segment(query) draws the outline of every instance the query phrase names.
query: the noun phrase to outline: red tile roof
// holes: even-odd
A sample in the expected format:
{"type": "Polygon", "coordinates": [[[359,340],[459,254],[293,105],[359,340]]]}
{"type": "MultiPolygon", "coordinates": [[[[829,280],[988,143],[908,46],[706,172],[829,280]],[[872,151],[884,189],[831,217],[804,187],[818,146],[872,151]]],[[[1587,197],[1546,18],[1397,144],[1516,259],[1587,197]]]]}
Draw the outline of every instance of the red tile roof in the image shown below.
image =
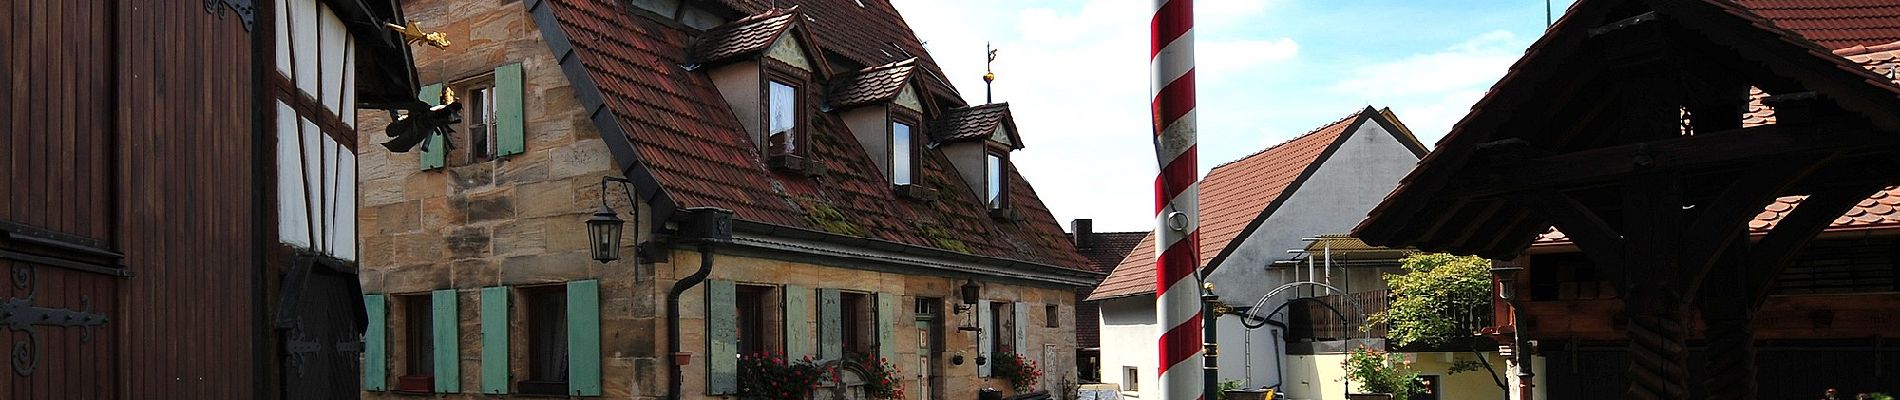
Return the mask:
{"type": "Polygon", "coordinates": [[[799,14],[796,7],[789,9],[771,9],[765,12],[737,20],[709,30],[701,35],[695,40],[689,59],[698,64],[714,64],[724,61],[763,52],[796,23],[799,14]]]}
{"type": "MultiPolygon", "coordinates": [[[[828,172],[817,177],[773,172],[765,167],[754,145],[705,72],[684,69],[694,32],[626,10],[625,2],[610,0],[543,0],[549,18],[540,17],[544,34],[564,40],[547,40],[552,46],[571,41],[573,55],[583,68],[569,76],[580,92],[597,85],[600,104],[612,115],[605,122],[625,133],[638,161],[647,168],[665,194],[683,207],[710,206],[734,210],[736,218],[754,222],[838,234],[1090,272],[1092,265],[1078,253],[1028,183],[1012,167],[1009,192],[1022,221],[1008,221],[991,218],[971,190],[947,190],[962,182],[941,152],[922,154],[919,183],[945,189],[937,202],[899,199],[837,115],[822,112],[813,117],[811,158],[828,172]]],[[[904,27],[893,9],[866,15],[859,25],[815,25],[812,33],[826,50],[848,49],[857,42],[836,41],[820,31],[872,31],[904,27]]],[[[852,0],[800,1],[800,10],[825,20],[841,4],[858,9],[852,0]]]]}
{"type": "MultiPolygon", "coordinates": [[[[1200,254],[1202,267],[1218,255],[1272,204],[1291,194],[1288,189],[1324,161],[1321,156],[1361,120],[1375,114],[1368,108],[1290,140],[1232,162],[1215,166],[1200,183],[1200,254]]],[[[1133,251],[1121,262],[1087,299],[1095,300],[1155,292],[1153,252],[1133,251]]],[[[1148,233],[1135,249],[1152,249],[1154,245],[1153,233],[1148,233]]]]}
{"type": "MultiPolygon", "coordinates": [[[[1013,132],[1014,126],[1007,103],[994,103],[982,105],[950,109],[931,127],[930,134],[934,142],[950,143],[983,140],[990,137],[999,123],[1006,124],[1013,132]]],[[[1011,144],[1016,149],[1024,148],[1021,141],[1016,139],[1012,133],[1011,144]]]]}
{"type": "Polygon", "coordinates": [[[1900,4],[1891,0],[1735,0],[1736,3],[1762,17],[1772,21],[1777,26],[1797,33],[1809,40],[1829,49],[1845,48],[1860,45],[1876,45],[1900,41],[1900,4]]]}
{"type": "Polygon", "coordinates": [[[919,81],[928,92],[940,96],[946,107],[965,105],[955,88],[949,84],[940,68],[895,8],[886,0],[720,0],[726,5],[749,16],[766,10],[774,4],[796,4],[807,21],[807,26],[824,46],[824,50],[845,56],[833,62],[849,61],[856,65],[847,70],[890,63],[916,57],[925,74],[919,81]]]}
{"type": "Polygon", "coordinates": [[[903,90],[916,70],[915,57],[905,60],[863,69],[850,76],[841,78],[829,89],[827,104],[833,108],[842,109],[867,104],[890,101],[896,98],[903,90]]]}

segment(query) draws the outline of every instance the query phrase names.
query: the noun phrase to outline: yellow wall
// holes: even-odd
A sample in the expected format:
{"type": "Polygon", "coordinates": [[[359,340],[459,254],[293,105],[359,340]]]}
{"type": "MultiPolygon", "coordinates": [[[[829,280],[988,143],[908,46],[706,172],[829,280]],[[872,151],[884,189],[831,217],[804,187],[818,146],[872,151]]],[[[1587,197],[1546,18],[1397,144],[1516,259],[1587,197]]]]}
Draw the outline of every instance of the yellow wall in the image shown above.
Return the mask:
{"type": "MultiPolygon", "coordinates": [[[[1317,355],[1288,355],[1287,360],[1284,388],[1290,399],[1343,399],[1345,394],[1344,373],[1341,363],[1345,360],[1346,354],[1321,354],[1317,355]]],[[[1499,399],[1502,394],[1489,373],[1483,370],[1446,374],[1453,360],[1472,360],[1474,356],[1469,353],[1401,353],[1413,359],[1412,368],[1422,375],[1440,375],[1441,394],[1440,399],[1449,400],[1484,399],[1499,399]]],[[[1503,359],[1492,353],[1483,353],[1502,377],[1507,377],[1509,373],[1503,359]]],[[[1538,398],[1544,398],[1543,375],[1538,375],[1535,379],[1538,384],[1535,390],[1538,398]]],[[[1541,371],[1544,359],[1538,356],[1534,361],[1534,371],[1541,371]]]]}

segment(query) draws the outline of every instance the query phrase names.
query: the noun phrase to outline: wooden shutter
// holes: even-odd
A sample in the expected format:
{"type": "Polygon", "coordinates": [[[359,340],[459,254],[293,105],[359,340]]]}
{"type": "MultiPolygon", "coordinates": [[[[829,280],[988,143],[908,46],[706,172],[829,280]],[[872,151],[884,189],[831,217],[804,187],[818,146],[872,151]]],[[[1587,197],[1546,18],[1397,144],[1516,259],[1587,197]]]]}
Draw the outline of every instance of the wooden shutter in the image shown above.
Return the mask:
{"type": "Polygon", "coordinates": [[[979,328],[978,335],[979,356],[984,357],[987,361],[978,366],[979,377],[991,377],[991,367],[995,362],[994,344],[992,338],[995,327],[995,319],[988,300],[979,300],[977,306],[977,312],[979,328]]]}
{"type": "Polygon", "coordinates": [[[784,308],[782,312],[784,324],[783,330],[785,339],[785,352],[790,359],[798,359],[810,355],[815,356],[812,351],[811,312],[811,294],[810,289],[800,286],[786,284],[783,288],[783,304],[784,308]]]}
{"type": "Polygon", "coordinates": [[[1030,349],[1028,346],[1027,335],[1027,331],[1031,325],[1029,322],[1029,304],[1025,302],[1018,302],[1014,304],[1014,311],[1012,329],[1014,336],[1013,350],[1017,355],[1028,358],[1030,349]]]}
{"type": "Polygon", "coordinates": [[[818,347],[819,359],[825,361],[841,359],[843,355],[842,331],[843,325],[841,302],[841,292],[837,289],[818,289],[819,303],[819,338],[818,347]]]}
{"type": "Polygon", "coordinates": [[[707,394],[732,394],[737,392],[738,333],[735,288],[733,281],[708,280],[706,292],[706,308],[707,388],[707,394]]]}
{"type": "Polygon", "coordinates": [[[890,362],[896,365],[896,353],[898,346],[894,339],[899,310],[898,304],[898,296],[890,293],[877,293],[876,298],[877,302],[876,309],[876,334],[879,358],[884,361],[890,362]]]}
{"type": "MultiPolygon", "coordinates": [[[[446,153],[445,138],[439,134],[431,134],[430,139],[424,140],[429,147],[420,155],[420,169],[426,171],[440,168],[445,165],[446,153]]],[[[443,88],[443,84],[433,84],[422,87],[418,95],[420,99],[432,106],[439,104],[443,88]]]]}
{"type": "Polygon", "coordinates": [[[481,289],[481,307],[480,312],[482,341],[481,364],[481,394],[506,394],[509,386],[509,315],[508,311],[509,291],[508,287],[488,287],[481,289]]]}
{"type": "Polygon", "coordinates": [[[386,343],[387,319],[386,296],[381,294],[367,294],[364,298],[368,322],[363,338],[363,349],[362,388],[367,391],[387,391],[387,372],[386,343]]]}
{"type": "Polygon", "coordinates": [[[456,291],[452,289],[432,291],[431,303],[433,310],[432,316],[433,330],[433,357],[434,387],[435,391],[441,393],[459,393],[459,336],[458,327],[460,319],[458,312],[456,291]]]}
{"type": "Polygon", "coordinates": [[[497,156],[507,156],[524,152],[524,95],[522,65],[517,63],[502,66],[495,69],[495,115],[497,127],[496,140],[497,156]]]}
{"type": "Polygon", "coordinates": [[[569,281],[567,286],[569,365],[569,395],[594,396],[601,395],[600,326],[599,313],[598,280],[569,281]]]}

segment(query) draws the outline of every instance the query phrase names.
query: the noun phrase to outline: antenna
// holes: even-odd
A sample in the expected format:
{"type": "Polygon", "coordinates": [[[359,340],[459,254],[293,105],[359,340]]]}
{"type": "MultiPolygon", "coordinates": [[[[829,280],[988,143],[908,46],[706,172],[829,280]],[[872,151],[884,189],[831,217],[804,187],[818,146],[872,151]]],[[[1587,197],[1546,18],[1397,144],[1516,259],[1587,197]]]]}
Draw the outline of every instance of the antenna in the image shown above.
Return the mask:
{"type": "Polygon", "coordinates": [[[1554,25],[1551,0],[1545,0],[1546,6],[1546,17],[1547,29],[1553,25],[1554,25]]]}
{"type": "Polygon", "coordinates": [[[993,72],[993,63],[997,57],[997,50],[991,47],[990,43],[986,41],[986,73],[984,77],[986,93],[986,104],[993,103],[992,83],[995,79],[995,75],[993,72]]]}

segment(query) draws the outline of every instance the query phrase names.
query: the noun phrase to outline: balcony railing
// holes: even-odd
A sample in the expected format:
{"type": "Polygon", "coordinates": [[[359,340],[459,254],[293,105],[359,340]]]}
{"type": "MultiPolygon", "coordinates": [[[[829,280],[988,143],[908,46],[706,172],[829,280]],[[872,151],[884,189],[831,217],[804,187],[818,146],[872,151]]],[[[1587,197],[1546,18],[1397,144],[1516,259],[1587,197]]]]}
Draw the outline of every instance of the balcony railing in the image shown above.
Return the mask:
{"type": "MultiPolygon", "coordinates": [[[[1388,310],[1389,304],[1389,290],[1377,290],[1339,295],[1331,295],[1295,300],[1287,309],[1290,330],[1287,337],[1289,341],[1322,341],[1367,338],[1385,338],[1388,332],[1386,324],[1367,324],[1367,316],[1388,310]]],[[[1490,304],[1478,304],[1468,307],[1445,307],[1460,332],[1476,332],[1492,323],[1492,310],[1490,304]]]]}

